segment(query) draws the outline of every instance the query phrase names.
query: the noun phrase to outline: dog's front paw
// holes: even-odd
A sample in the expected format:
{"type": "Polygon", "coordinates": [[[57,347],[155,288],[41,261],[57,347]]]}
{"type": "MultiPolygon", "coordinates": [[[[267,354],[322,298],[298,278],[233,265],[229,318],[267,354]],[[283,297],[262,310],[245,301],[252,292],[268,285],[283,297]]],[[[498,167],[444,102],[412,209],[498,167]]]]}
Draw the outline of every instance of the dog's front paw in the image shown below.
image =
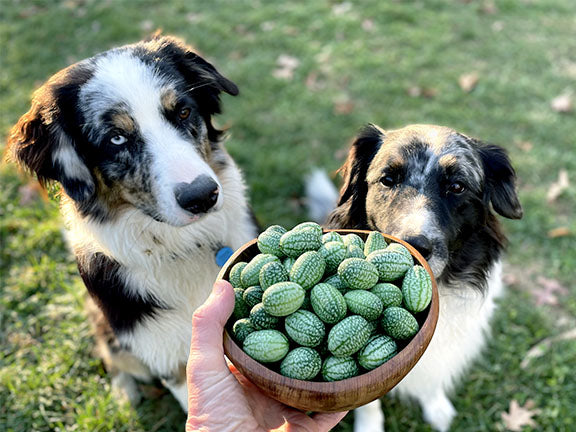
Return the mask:
{"type": "Polygon", "coordinates": [[[354,432],[384,432],[384,415],[382,410],[380,401],[378,399],[370,403],[354,410],[354,432]]]}
{"type": "Polygon", "coordinates": [[[449,429],[452,421],[456,414],[456,411],[449,399],[443,393],[432,399],[426,401],[423,405],[423,412],[425,420],[436,430],[440,432],[447,432],[449,429]]]}
{"type": "Polygon", "coordinates": [[[134,406],[138,404],[141,400],[142,396],[135,379],[129,373],[121,372],[112,377],[111,381],[112,395],[118,400],[127,402],[134,406]]]}

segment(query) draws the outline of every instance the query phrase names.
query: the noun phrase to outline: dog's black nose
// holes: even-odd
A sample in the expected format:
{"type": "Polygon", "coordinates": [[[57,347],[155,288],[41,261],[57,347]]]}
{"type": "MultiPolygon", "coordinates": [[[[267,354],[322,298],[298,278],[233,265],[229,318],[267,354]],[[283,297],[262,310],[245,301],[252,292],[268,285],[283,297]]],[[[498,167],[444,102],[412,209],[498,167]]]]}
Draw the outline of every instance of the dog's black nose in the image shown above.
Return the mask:
{"type": "Polygon", "coordinates": [[[174,190],[176,200],[182,208],[194,214],[202,213],[206,212],[215,205],[218,199],[219,191],[217,183],[213,179],[206,175],[201,175],[190,183],[178,183],[174,190]]]}
{"type": "Polygon", "coordinates": [[[427,261],[431,257],[432,253],[432,244],[430,240],[426,236],[422,235],[418,235],[416,236],[412,236],[402,239],[411,245],[420,252],[420,253],[427,261]]]}

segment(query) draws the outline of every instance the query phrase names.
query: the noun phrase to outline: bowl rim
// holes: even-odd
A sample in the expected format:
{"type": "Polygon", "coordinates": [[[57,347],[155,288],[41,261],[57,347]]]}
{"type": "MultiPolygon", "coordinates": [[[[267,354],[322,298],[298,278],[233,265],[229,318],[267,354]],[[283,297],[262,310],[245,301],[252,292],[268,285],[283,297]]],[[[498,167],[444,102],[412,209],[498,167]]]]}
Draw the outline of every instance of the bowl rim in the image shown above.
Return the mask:
{"type": "MultiPolygon", "coordinates": [[[[340,388],[349,389],[354,382],[361,381],[377,383],[384,376],[401,375],[397,373],[406,365],[405,357],[411,353],[416,353],[413,364],[407,370],[388,391],[397,385],[401,380],[417,363],[430,343],[437,324],[439,308],[439,302],[437,286],[434,276],[427,262],[415,248],[406,242],[388,234],[382,233],[386,239],[405,246],[420,265],[424,267],[431,277],[433,289],[431,302],[427,309],[427,315],[421,327],[414,337],[392,358],[376,368],[351,378],[332,382],[308,381],[286,377],[260,363],[248,356],[234,340],[228,332],[227,328],[224,329],[224,348],[225,354],[235,367],[242,373],[245,369],[251,374],[255,374],[259,376],[266,376],[271,383],[276,386],[288,387],[296,391],[302,391],[322,393],[331,393],[340,388]],[[423,336],[430,334],[429,338],[423,336]],[[233,353],[233,359],[229,355],[233,353]]],[[[257,243],[257,238],[246,243],[233,254],[219,272],[217,280],[224,279],[227,274],[240,255],[257,243]]],[[[344,234],[367,234],[376,230],[338,229],[323,229],[323,233],[335,231],[344,234]]],[[[371,400],[373,400],[385,394],[385,392],[371,400]]]]}

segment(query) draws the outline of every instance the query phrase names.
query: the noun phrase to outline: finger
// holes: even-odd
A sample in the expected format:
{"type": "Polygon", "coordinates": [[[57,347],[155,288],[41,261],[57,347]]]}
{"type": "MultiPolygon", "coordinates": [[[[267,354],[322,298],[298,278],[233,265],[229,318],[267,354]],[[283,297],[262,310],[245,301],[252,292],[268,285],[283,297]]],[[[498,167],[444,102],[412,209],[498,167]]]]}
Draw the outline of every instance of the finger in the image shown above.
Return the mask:
{"type": "Polygon", "coordinates": [[[314,413],[311,417],[316,423],[318,427],[318,432],[325,432],[329,431],[337,425],[346,415],[348,411],[344,412],[330,413],[314,413]]]}
{"type": "Polygon", "coordinates": [[[199,308],[195,312],[192,319],[192,336],[190,352],[189,363],[194,363],[196,367],[201,368],[206,367],[212,370],[216,370],[227,369],[222,343],[223,331],[225,325],[233,310],[235,300],[233,288],[228,282],[221,280],[214,284],[212,292],[204,304],[199,308]]]}

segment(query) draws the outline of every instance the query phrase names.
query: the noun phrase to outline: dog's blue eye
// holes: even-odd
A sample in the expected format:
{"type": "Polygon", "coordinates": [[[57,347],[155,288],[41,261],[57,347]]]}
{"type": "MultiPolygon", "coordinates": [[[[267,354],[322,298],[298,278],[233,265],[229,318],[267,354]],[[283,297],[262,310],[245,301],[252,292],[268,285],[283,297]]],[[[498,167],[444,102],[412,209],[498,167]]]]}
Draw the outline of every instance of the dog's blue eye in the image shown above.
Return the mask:
{"type": "Polygon", "coordinates": [[[110,140],[111,143],[115,145],[122,145],[126,143],[128,141],[127,138],[122,135],[114,135],[110,140]]]}
{"type": "Polygon", "coordinates": [[[462,183],[458,182],[454,182],[450,184],[449,188],[449,192],[456,194],[460,194],[464,192],[466,188],[465,187],[462,183]]]}

